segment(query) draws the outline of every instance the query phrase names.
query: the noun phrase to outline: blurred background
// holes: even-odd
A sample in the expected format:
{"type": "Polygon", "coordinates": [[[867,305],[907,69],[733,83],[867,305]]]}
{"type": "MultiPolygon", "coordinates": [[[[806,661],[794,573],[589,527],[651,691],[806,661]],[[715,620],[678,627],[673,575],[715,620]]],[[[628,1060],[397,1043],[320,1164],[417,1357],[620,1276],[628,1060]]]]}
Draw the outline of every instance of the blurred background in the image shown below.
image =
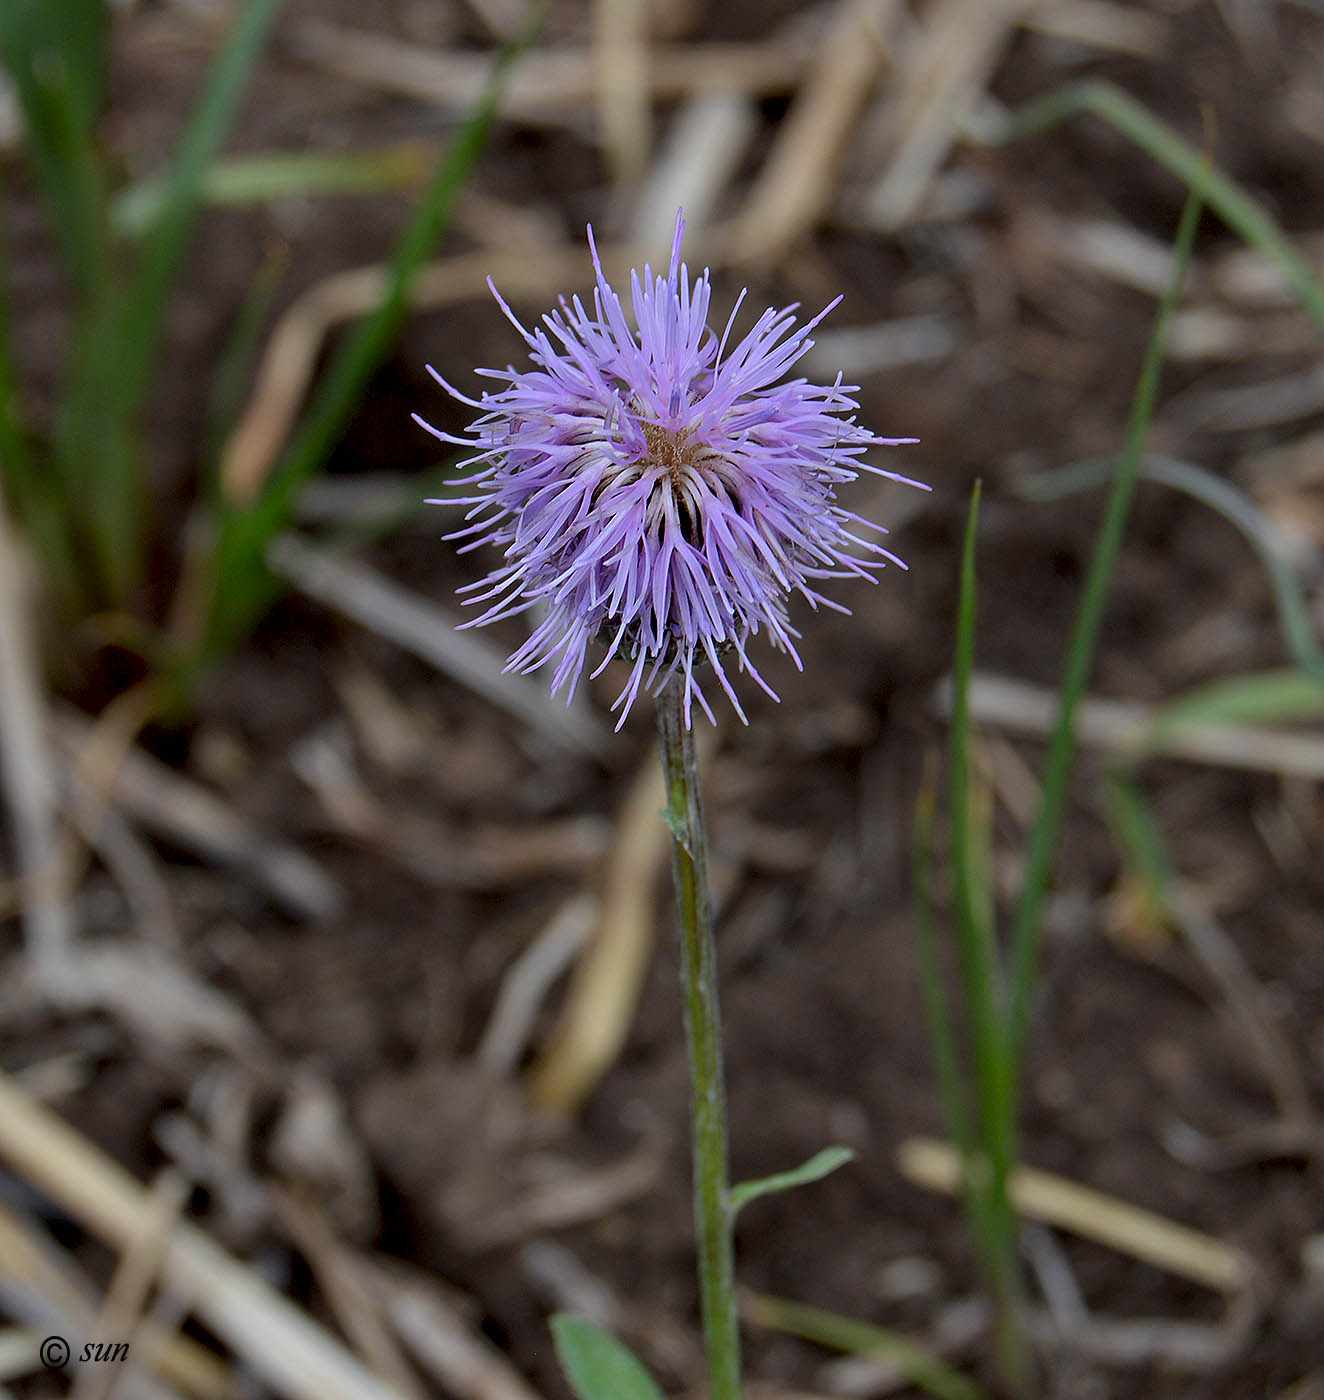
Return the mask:
{"type": "MultiPolygon", "coordinates": [[[[688,264],[713,269],[715,325],[795,301],[810,315],[841,294],[802,371],[859,385],[860,419],[878,434],[922,439],[877,461],[931,484],[931,495],[867,478],[842,493],[848,507],[887,525],[908,569],[831,590],[853,615],[795,608],[806,668],[765,655],[780,705],[744,684],[748,728],[726,715],[703,752],[723,975],[734,1178],[778,1172],[839,1141],[859,1159],[824,1182],[750,1207],[737,1231],[739,1277],[748,1287],[900,1330],[993,1390],[989,1316],[958,1206],[918,1141],[944,1131],[916,972],[910,865],[916,801],[945,745],[959,546],[972,482],[983,478],[974,756],[998,897],[1015,896],[1067,640],[1104,499],[1097,466],[1119,452],[1192,161],[1204,145],[1223,176],[1196,242],[1086,706],[1028,1034],[1023,1160],[1099,1196],[1026,1183],[1024,1253],[1043,1395],[1324,1398],[1324,1234],[1319,1107],[1324,1068],[1318,613],[1324,450],[1324,9],[1308,0],[558,0],[532,18],[519,0],[0,0],[0,465],[0,803],[0,951],[0,1378],[14,1396],[563,1397],[544,1317],[570,1308],[626,1337],[673,1394],[702,1388],[689,1215],[686,1077],[651,705],[613,734],[614,669],[564,708],[537,677],[501,676],[524,620],[462,634],[455,591],[493,564],[441,540],[460,513],[432,505],[453,468],[409,413],[457,433],[467,419],[424,369],[476,396],[475,366],[524,365],[525,348],[486,290],[488,275],[525,321],[593,284],[583,229],[591,221],[610,276],[666,258],[676,206],[686,208],[688,264]],[[1124,752],[1179,891],[1158,911],[1119,838],[1104,792],[1124,752]],[[1203,726],[1136,727],[1198,686],[1265,676],[1203,726]],[[79,1361],[81,1341],[133,1342],[131,1363],[79,1361]],[[63,1372],[38,1347],[53,1334],[74,1348],[63,1372]],[[1015,113],[1074,84],[1037,122],[1015,113]]],[[[746,1340],[757,1395],[920,1394],[896,1365],[798,1340],[751,1305],[746,1340]]]]}

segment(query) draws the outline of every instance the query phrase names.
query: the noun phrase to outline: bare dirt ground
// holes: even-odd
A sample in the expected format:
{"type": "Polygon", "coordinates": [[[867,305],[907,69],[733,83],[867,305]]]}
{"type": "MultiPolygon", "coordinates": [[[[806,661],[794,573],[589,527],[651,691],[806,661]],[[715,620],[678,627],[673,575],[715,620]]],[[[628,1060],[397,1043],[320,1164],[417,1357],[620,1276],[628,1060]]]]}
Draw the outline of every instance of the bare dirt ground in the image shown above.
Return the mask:
{"type": "MultiPolygon", "coordinates": [[[[1309,4],[1202,0],[1040,7],[1036,24],[994,20],[1003,4],[857,5],[888,25],[808,222],[762,251],[747,213],[847,6],[694,2],[649,46],[727,43],[750,55],[781,46],[786,74],[745,83],[728,51],[727,88],[746,132],[709,209],[696,207],[688,260],[714,263],[715,307],[843,298],[821,347],[860,388],[861,418],[881,434],[921,437],[902,462],[932,494],[860,483],[851,505],[890,524],[909,571],[837,590],[855,615],[801,615],[806,671],[770,660],[779,707],[748,686],[749,727],[725,720],[708,761],[735,1178],[781,1170],[838,1141],[860,1156],[824,1183],[750,1207],[738,1231],[742,1283],[910,1332],[992,1387],[987,1328],[958,1206],[900,1171],[898,1146],[942,1131],[913,955],[909,845],[921,770],[946,737],[936,688],[950,664],[958,544],[971,483],[982,477],[980,670],[1050,689],[1056,682],[1102,495],[1027,503],[1016,486],[1035,473],[1118,449],[1183,192],[1176,178],[1092,116],[1000,149],[955,141],[888,228],[870,200],[960,61],[944,112],[1014,105],[1085,75],[1110,78],[1196,144],[1207,111],[1218,162],[1317,255],[1324,222],[1324,15],[1309,4]],[[962,10],[943,65],[925,40],[962,10]]],[[[702,1386],[690,1242],[684,1062],[664,850],[646,826],[654,739],[647,705],[595,756],[555,716],[535,725],[297,590],[216,677],[194,723],[145,736],[156,758],[221,796],[265,851],[283,843],[315,861],[338,895],[319,917],[281,901],[247,863],[221,870],[176,833],[155,831],[145,888],[94,860],[73,897],[83,940],[145,940],[143,888],[160,890],[171,954],[233,1019],[203,1025],[192,1000],[176,1034],[119,1010],[59,1011],[6,996],[0,1061],[143,1183],[173,1167],[189,1219],[414,1394],[564,1396],[544,1320],[556,1308],[588,1309],[637,1347],[670,1392],[702,1386]],[[520,955],[601,923],[604,906],[653,945],[620,1053],[563,1117],[531,1110],[569,1007],[564,974],[542,992],[511,1043],[495,1045],[494,1016],[520,955]],[[450,1318],[494,1373],[431,1360],[392,1310],[407,1285],[450,1318]],[[385,1263],[395,1271],[374,1297],[391,1343],[354,1324],[374,1309],[334,1295],[385,1263]]],[[[1317,770],[1159,761],[1145,781],[1215,945],[1151,928],[1128,899],[1102,809],[1098,747],[1085,745],[1048,918],[1025,1094],[1024,1160],[1204,1233],[1253,1261],[1253,1283],[1221,1291],[1069,1229],[1034,1225],[1026,1240],[1047,1395],[1088,1399],[1324,1396],[1324,1235],[1319,1108],[1324,1087],[1324,872],[1317,770]]],[[[1207,214],[1150,447],[1229,477],[1280,522],[1311,581],[1321,560],[1319,339],[1305,316],[1246,269],[1233,234],[1207,214]],[[1273,386],[1314,374],[1315,392],[1286,405],[1273,386]]],[[[1208,508],[1157,484],[1140,487],[1091,690],[1100,697],[1155,703],[1205,680],[1285,663],[1268,578],[1241,536],[1208,508]]],[[[150,438],[167,522],[156,612],[170,596],[212,370],[248,284],[272,252],[287,259],[276,314],[330,274],[384,258],[411,205],[404,196],[300,199],[207,214],[178,304],[150,438]]],[[[652,145],[637,151],[588,92],[501,121],[442,256],[573,260],[590,219],[604,243],[624,242],[690,100],[671,87],[651,101],[652,145]]],[[[290,1],[230,146],[237,151],[443,141],[459,111],[350,66],[365,33],[422,52],[484,53],[483,6],[290,1]]],[[[411,409],[452,430],[464,421],[423,373],[427,361],[468,391],[474,366],[518,361],[523,349],[484,292],[415,316],[298,527],[437,465],[411,409]]],[[[159,169],[214,43],[203,9],[143,2],[118,19],[106,132],[131,176],[159,169]]],[[[59,367],[62,284],[18,155],[8,155],[5,219],[19,350],[39,400],[59,367]]],[[[881,1367],[850,1369],[809,1343],[749,1327],[748,1373],[774,1393],[910,1394],[881,1367]]],[[[995,794],[998,880],[1011,895],[1043,745],[1018,727],[987,722],[980,759],[995,794]]],[[[439,540],[441,516],[421,513],[357,560],[444,608],[482,566],[439,540]]],[[[87,1222],[50,1210],[60,1243],[101,1289],[115,1263],[87,1222]]],[[[538,53],[590,44],[588,7],[556,6],[538,53]]],[[[72,697],[96,712],[124,679],[106,656],[72,697]]],[[[515,300],[528,313],[590,283],[586,253],[574,277],[515,300]]],[[[598,734],[614,689],[610,672],[573,713],[598,734]]],[[[18,1173],[4,1198],[35,1217],[45,1209],[18,1173]]],[[[65,1394],[65,1378],[15,1379],[22,1396],[65,1394]]],[[[2,934],[16,979],[24,946],[17,919],[2,934]]]]}

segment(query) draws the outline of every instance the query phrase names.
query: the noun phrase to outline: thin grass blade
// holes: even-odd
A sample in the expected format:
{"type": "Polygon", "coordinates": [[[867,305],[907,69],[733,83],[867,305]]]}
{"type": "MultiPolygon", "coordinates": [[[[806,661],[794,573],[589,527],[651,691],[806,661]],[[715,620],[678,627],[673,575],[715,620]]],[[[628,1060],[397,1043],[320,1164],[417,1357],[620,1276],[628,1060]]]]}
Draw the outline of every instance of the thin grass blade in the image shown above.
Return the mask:
{"type": "MultiPolygon", "coordinates": [[[[1269,574],[1281,627],[1288,648],[1302,669],[1324,680],[1324,659],[1301,583],[1285,551],[1281,535],[1250,496],[1222,478],[1194,463],[1145,454],[1137,467],[1141,478],[1177,489],[1215,510],[1244,535],[1269,574]]],[[[1056,499],[1109,482],[1116,468],[1116,458],[1085,460],[1021,483],[1019,492],[1028,499],[1045,500],[1056,499]]]]}
{"type": "Polygon", "coordinates": [[[939,1400],[988,1400],[988,1396],[974,1381],[957,1371],[924,1346],[899,1333],[812,1306],[775,1297],[747,1292],[742,1295],[742,1315],[755,1325],[794,1336],[846,1354],[874,1358],[895,1368],[913,1385],[939,1400]]]}
{"type": "Polygon", "coordinates": [[[1204,180],[1197,170],[1180,219],[1174,247],[1172,279],[1160,303],[1136,387],[1123,449],[1106,506],[1070,641],[1060,694],[1059,714],[1046,757],[1040,807],[1028,840],[1024,881],[1012,931],[1012,973],[1008,1019],[1010,1067],[1013,1085],[1018,1081],[1030,995],[1037,973],[1041,916],[1055,855],[1075,747],[1074,716],[1092,670],[1105,604],[1137,478],[1143,444],[1154,411],[1171,318],[1179,300],[1203,204],[1204,180]]]}
{"type": "Polygon", "coordinates": [[[1255,247],[1276,264],[1308,314],[1324,332],[1324,285],[1272,216],[1227,175],[1212,166],[1197,148],[1186,142],[1127,93],[1106,80],[1085,79],[1025,104],[1012,114],[1000,138],[1004,141],[1018,140],[1042,132],[1084,111],[1101,118],[1178,176],[1192,191],[1199,185],[1203,201],[1243,240],[1255,247]]]}
{"type": "Polygon", "coordinates": [[[54,451],[69,486],[70,504],[79,508],[82,539],[92,559],[86,589],[95,601],[122,604],[138,584],[142,565],[144,525],[149,503],[136,423],[154,365],[170,283],[178,271],[196,210],[201,177],[229,125],[281,0],[250,0],[241,11],[213,65],[207,85],[181,145],[161,217],[143,248],[137,273],[125,288],[115,284],[95,300],[77,340],[77,351],[68,389],[56,426],[54,451]]]}
{"type": "Polygon", "coordinates": [[[927,764],[917,800],[913,855],[914,911],[921,990],[937,1073],[940,1094],[949,1134],[967,1161],[974,1151],[971,1122],[962,1073],[960,1045],[952,1020],[939,961],[934,909],[933,851],[936,826],[938,784],[935,761],[927,764]]]}
{"type": "Polygon", "coordinates": [[[205,89],[188,125],[167,181],[161,212],[143,244],[139,267],[130,290],[120,330],[128,351],[120,375],[128,413],[136,407],[154,357],[169,286],[177,275],[198,209],[206,171],[230,129],[238,104],[257,66],[270,30],[284,0],[249,0],[240,11],[221,50],[212,63],[205,89]]]}
{"type": "Polygon", "coordinates": [[[1176,880],[1175,869],[1158,823],[1139,787],[1126,773],[1115,773],[1105,784],[1105,797],[1110,826],[1127,866],[1143,897],[1148,917],[1156,922],[1169,923],[1176,880]]]}
{"type": "Polygon", "coordinates": [[[978,1107],[974,1154],[966,1158],[967,1208],[974,1225],[980,1260],[996,1305],[995,1342],[999,1366],[1011,1393],[1028,1394],[1032,1364],[1024,1323],[1015,1213],[1010,1202],[1008,1185],[1016,1151],[1016,1099],[1004,1005],[1004,973],[997,951],[993,918],[995,903],[989,882],[987,812],[973,790],[971,758],[972,732],[969,695],[974,663],[977,602],[976,545],[981,486],[975,482],[962,553],[956,644],[953,671],[953,710],[949,749],[949,790],[954,923],[964,1000],[970,1028],[973,1075],[978,1107]]]}
{"type": "Polygon", "coordinates": [[[529,20],[499,54],[482,96],[456,138],[415,217],[398,244],[388,268],[388,289],[379,308],[347,337],[318,388],[309,411],[259,499],[251,505],[221,501],[219,534],[213,566],[210,615],[202,649],[206,656],[218,656],[236,644],[279,591],[279,586],[265,569],[263,559],[268,542],[286,523],[299,489],[323,465],[407,315],[407,297],[411,282],[448,227],[459,195],[487,141],[512,68],[539,31],[546,8],[544,2],[534,6],[529,20]]]}
{"type": "Polygon", "coordinates": [[[14,85],[23,116],[27,152],[36,171],[45,206],[67,264],[85,300],[95,299],[108,284],[111,274],[104,178],[95,147],[95,125],[103,93],[107,6],[85,0],[0,0],[0,53],[14,85]]]}

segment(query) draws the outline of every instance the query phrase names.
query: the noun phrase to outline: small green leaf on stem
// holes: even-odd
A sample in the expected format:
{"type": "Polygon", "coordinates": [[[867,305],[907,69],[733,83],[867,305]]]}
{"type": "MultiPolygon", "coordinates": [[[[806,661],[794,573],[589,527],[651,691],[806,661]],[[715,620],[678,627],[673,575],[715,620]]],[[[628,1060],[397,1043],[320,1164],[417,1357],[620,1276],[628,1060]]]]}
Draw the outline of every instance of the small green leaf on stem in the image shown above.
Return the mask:
{"type": "Polygon", "coordinates": [[[662,818],[674,840],[688,852],[689,851],[688,828],[684,814],[669,806],[661,810],[662,818]]]}
{"type": "Polygon", "coordinates": [[[748,1202],[763,1196],[779,1193],[820,1180],[855,1158],[857,1154],[851,1149],[838,1144],[823,1149],[797,1168],[740,1183],[731,1187],[729,1203],[732,1220],[748,1202]]]}
{"type": "Polygon", "coordinates": [[[560,1367],[579,1400],[663,1400],[662,1392],[643,1364],[628,1347],[608,1333],[585,1320],[561,1312],[549,1319],[560,1367]]]}

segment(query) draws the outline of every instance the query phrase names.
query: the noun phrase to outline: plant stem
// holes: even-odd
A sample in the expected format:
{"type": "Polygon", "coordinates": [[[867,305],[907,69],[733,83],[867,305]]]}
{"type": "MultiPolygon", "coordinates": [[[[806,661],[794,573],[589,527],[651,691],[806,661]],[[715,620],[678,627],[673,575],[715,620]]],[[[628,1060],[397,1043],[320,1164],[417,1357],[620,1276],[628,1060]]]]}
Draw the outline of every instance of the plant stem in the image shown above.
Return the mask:
{"type": "MultiPolygon", "coordinates": [[[[974,667],[977,604],[976,545],[981,486],[977,480],[972,495],[962,556],[949,766],[954,915],[960,966],[969,1021],[979,1144],[975,1150],[969,1134],[953,1136],[963,1145],[966,1210],[973,1225],[985,1281],[995,1304],[994,1347],[998,1369],[1009,1395],[1025,1398],[1034,1392],[1034,1360],[1026,1328],[1018,1249],[1019,1224],[1007,1190],[1016,1155],[1016,1080],[1004,1023],[1005,977],[997,946],[991,871],[991,816],[972,781],[970,691],[974,667]]],[[[934,1028],[950,1042],[943,1052],[953,1060],[958,1052],[949,1027],[939,1016],[934,1028]]],[[[936,967],[925,976],[937,985],[936,967]]],[[[936,998],[938,985],[925,995],[936,998]]]]}
{"type": "Polygon", "coordinates": [[[699,1278],[711,1400],[740,1400],[740,1353],[736,1322],[720,1022],[715,950],[707,873],[707,852],[694,735],[684,722],[684,681],[678,676],[669,681],[658,698],[659,733],[668,804],[664,814],[671,832],[681,954],[685,1029],[690,1063],[694,1202],[699,1278]]]}

